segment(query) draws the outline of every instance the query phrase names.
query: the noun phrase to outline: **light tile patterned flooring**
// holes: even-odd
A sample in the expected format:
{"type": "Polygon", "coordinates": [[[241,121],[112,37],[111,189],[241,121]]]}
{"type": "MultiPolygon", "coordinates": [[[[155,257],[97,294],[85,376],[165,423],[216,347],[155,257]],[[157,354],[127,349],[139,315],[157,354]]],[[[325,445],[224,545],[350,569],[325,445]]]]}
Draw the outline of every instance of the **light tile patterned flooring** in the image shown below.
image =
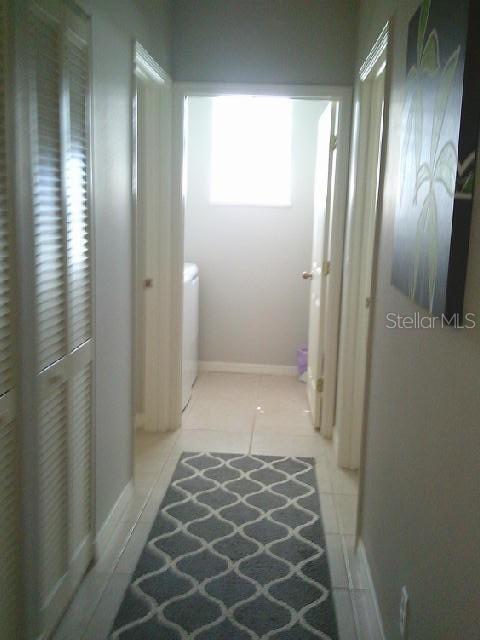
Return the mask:
{"type": "Polygon", "coordinates": [[[381,636],[365,571],[353,550],[357,491],[357,474],[337,468],[334,459],[333,445],[313,430],[308,409],[305,386],[292,377],[218,373],[202,373],[197,381],[190,402],[184,413],[182,430],[160,435],[137,432],[135,459],[135,492],[131,503],[105,555],[88,574],[55,635],[55,640],[104,640],[108,633],[178,459],[182,451],[211,451],[273,455],[311,456],[315,458],[323,519],[340,635],[340,640],[380,640],[381,636]]]}

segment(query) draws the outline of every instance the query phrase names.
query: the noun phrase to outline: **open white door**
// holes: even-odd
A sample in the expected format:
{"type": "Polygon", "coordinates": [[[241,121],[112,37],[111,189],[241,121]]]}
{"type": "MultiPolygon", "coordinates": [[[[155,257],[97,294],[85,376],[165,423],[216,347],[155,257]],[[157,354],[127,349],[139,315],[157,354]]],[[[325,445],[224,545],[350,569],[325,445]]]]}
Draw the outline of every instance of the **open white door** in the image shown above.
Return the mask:
{"type": "Polygon", "coordinates": [[[323,426],[328,405],[334,403],[334,394],[327,398],[325,394],[325,377],[329,360],[329,323],[327,318],[328,300],[328,276],[330,272],[330,265],[332,229],[332,205],[335,176],[336,148],[337,105],[331,102],[320,117],[318,127],[314,195],[314,222],[311,272],[304,273],[303,278],[311,280],[311,289],[309,322],[308,397],[314,427],[327,435],[323,426]]]}
{"type": "Polygon", "coordinates": [[[374,64],[369,60],[368,72],[361,80],[358,96],[357,130],[358,139],[355,143],[355,185],[351,195],[352,201],[346,232],[346,262],[342,308],[341,343],[339,353],[339,390],[337,408],[337,462],[342,468],[358,469],[361,463],[361,452],[364,422],[368,357],[368,342],[371,318],[372,292],[372,275],[375,257],[375,244],[377,232],[377,210],[381,201],[379,197],[381,165],[385,163],[384,153],[382,156],[383,133],[386,51],[386,39],[381,50],[374,64]]]}

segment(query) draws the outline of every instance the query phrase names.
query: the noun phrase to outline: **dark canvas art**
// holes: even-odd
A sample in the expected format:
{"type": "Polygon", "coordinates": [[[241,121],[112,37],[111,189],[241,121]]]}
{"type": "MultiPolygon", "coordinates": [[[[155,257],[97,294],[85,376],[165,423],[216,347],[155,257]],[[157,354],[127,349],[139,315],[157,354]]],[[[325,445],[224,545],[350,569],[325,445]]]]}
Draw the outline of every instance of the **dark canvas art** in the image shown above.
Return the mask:
{"type": "Polygon", "coordinates": [[[392,283],[420,305],[435,315],[461,316],[467,263],[480,113],[480,92],[478,88],[478,70],[480,66],[480,50],[478,36],[480,29],[480,3],[476,0],[424,0],[410,21],[408,31],[404,111],[403,116],[399,185],[396,209],[392,283]]]}

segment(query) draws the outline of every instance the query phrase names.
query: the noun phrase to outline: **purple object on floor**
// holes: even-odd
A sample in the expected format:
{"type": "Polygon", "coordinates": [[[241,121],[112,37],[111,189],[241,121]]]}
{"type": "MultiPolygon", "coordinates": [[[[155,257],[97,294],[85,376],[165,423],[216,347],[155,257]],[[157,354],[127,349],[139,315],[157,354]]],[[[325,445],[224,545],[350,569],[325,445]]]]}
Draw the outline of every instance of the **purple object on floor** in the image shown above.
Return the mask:
{"type": "Polygon", "coordinates": [[[299,376],[306,372],[308,367],[308,346],[302,346],[297,351],[297,364],[298,372],[299,376]]]}

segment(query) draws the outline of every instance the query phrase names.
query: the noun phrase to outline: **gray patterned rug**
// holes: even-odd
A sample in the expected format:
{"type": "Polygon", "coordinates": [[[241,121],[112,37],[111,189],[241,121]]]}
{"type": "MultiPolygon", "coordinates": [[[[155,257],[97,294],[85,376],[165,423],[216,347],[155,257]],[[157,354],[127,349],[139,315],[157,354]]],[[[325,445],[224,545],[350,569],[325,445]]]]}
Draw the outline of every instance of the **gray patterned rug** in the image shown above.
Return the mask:
{"type": "Polygon", "coordinates": [[[265,639],[284,640],[337,639],[336,619],[330,588],[330,579],[316,485],[313,459],[209,453],[184,453],[180,459],[114,623],[110,638],[130,640],[234,640],[265,639]]]}

